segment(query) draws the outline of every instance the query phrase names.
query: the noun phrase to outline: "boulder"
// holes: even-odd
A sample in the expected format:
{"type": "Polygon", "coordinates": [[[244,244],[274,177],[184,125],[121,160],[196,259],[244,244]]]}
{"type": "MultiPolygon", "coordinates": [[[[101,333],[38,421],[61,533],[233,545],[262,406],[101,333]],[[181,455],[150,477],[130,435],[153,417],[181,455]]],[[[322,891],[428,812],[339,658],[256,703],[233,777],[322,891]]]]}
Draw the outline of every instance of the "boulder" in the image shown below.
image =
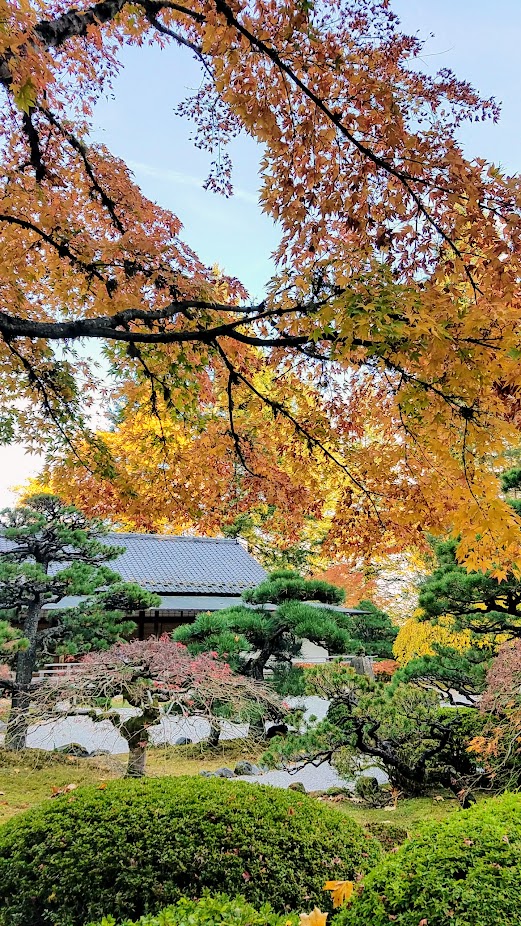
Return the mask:
{"type": "Polygon", "coordinates": [[[175,740],[174,746],[182,746],[192,744],[192,739],[188,737],[182,736],[175,740]]]}
{"type": "Polygon", "coordinates": [[[290,790],[302,793],[307,793],[304,784],[301,782],[293,782],[288,786],[290,790]]]}
{"type": "Polygon", "coordinates": [[[282,736],[288,734],[288,726],[284,723],[274,723],[267,729],[266,734],[266,739],[270,740],[277,736],[282,736]]]}
{"type": "Polygon", "coordinates": [[[110,750],[106,749],[95,749],[89,753],[89,757],[91,757],[110,756],[111,754],[110,750]]]}
{"type": "Polygon", "coordinates": [[[215,777],[228,778],[234,778],[234,773],[230,768],[223,767],[218,769],[214,773],[215,777]]]}
{"type": "Polygon", "coordinates": [[[78,758],[87,758],[90,754],[88,750],[83,746],[77,743],[72,743],[70,744],[66,744],[55,749],[55,752],[59,753],[64,755],[71,756],[78,758]]]}
{"type": "Polygon", "coordinates": [[[234,769],[234,774],[237,776],[254,776],[262,774],[262,770],[256,765],[250,762],[245,760],[240,760],[236,765],[234,769]]]}

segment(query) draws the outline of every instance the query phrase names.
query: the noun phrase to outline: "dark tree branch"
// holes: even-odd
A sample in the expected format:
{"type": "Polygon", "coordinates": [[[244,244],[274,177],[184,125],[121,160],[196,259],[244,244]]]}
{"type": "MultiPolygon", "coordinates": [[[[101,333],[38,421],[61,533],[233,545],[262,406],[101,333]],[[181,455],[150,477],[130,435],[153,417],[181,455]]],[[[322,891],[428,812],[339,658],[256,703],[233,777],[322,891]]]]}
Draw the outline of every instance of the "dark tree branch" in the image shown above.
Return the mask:
{"type": "Polygon", "coordinates": [[[43,179],[46,173],[46,169],[43,162],[41,153],[39,136],[32,120],[32,116],[33,111],[23,114],[22,121],[23,130],[27,138],[30,154],[30,162],[35,172],[36,181],[40,183],[43,179]]]}

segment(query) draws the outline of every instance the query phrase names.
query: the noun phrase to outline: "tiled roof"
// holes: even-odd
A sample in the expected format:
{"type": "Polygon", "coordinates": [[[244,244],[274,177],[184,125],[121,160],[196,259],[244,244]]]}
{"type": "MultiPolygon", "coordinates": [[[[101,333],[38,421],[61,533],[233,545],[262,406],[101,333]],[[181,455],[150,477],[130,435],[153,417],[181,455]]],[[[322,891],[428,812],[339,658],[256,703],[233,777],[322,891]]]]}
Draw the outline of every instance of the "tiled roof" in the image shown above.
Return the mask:
{"type": "MultiPolygon", "coordinates": [[[[158,593],[239,595],[244,589],[255,586],[266,577],[266,572],[238,541],[231,539],[142,534],[134,533],[113,533],[103,538],[104,542],[126,548],[124,553],[107,564],[126,581],[134,581],[144,588],[158,593]]],[[[11,545],[0,536],[0,552],[7,552],[11,545]]]]}

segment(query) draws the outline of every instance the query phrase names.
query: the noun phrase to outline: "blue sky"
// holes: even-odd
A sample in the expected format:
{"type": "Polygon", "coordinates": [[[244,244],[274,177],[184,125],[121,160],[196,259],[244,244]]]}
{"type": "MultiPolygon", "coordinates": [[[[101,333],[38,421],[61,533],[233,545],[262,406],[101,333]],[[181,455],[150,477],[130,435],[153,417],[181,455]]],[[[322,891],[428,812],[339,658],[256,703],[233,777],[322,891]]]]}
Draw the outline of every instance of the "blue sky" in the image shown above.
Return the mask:
{"type": "MultiPolygon", "coordinates": [[[[278,242],[278,231],[257,205],[257,171],[259,150],[249,138],[239,138],[233,146],[235,196],[227,200],[202,189],[209,162],[208,154],[195,148],[189,138],[191,128],[174,114],[174,106],[199,82],[198,71],[188,52],[144,47],[125,50],[125,67],[114,87],[113,97],[99,103],[96,116],[96,135],[115,153],[127,160],[145,194],[180,217],[184,225],[184,237],[207,264],[218,263],[226,272],[240,277],[254,298],[260,298],[272,269],[270,256],[278,242]]],[[[428,38],[424,58],[425,68],[435,71],[443,67],[452,68],[460,78],[468,79],[484,96],[494,96],[503,103],[500,124],[477,123],[463,127],[460,136],[469,155],[480,155],[512,172],[521,171],[521,0],[394,0],[393,5],[407,31],[428,38]]],[[[0,507],[14,500],[8,487],[19,484],[38,469],[39,461],[25,454],[22,447],[0,448],[0,507]]]]}

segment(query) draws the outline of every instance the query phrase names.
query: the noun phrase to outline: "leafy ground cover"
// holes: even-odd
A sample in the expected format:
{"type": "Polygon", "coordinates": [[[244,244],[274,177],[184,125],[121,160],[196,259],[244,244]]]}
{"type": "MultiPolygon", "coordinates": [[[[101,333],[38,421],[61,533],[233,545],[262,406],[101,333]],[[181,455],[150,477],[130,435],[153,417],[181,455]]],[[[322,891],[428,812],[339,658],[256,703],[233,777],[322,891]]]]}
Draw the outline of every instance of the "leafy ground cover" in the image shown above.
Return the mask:
{"type": "Polygon", "coordinates": [[[106,784],[81,788],[16,816],[0,828],[0,925],[5,926],[47,926],[82,926],[105,915],[136,918],[187,897],[198,898],[205,889],[212,893],[223,890],[232,897],[240,893],[255,906],[268,902],[280,913],[322,903],[331,911],[331,899],[323,894],[325,879],[357,881],[383,857],[381,844],[346,815],[308,796],[291,791],[236,780],[210,779],[184,776],[113,781],[106,784]]]}

